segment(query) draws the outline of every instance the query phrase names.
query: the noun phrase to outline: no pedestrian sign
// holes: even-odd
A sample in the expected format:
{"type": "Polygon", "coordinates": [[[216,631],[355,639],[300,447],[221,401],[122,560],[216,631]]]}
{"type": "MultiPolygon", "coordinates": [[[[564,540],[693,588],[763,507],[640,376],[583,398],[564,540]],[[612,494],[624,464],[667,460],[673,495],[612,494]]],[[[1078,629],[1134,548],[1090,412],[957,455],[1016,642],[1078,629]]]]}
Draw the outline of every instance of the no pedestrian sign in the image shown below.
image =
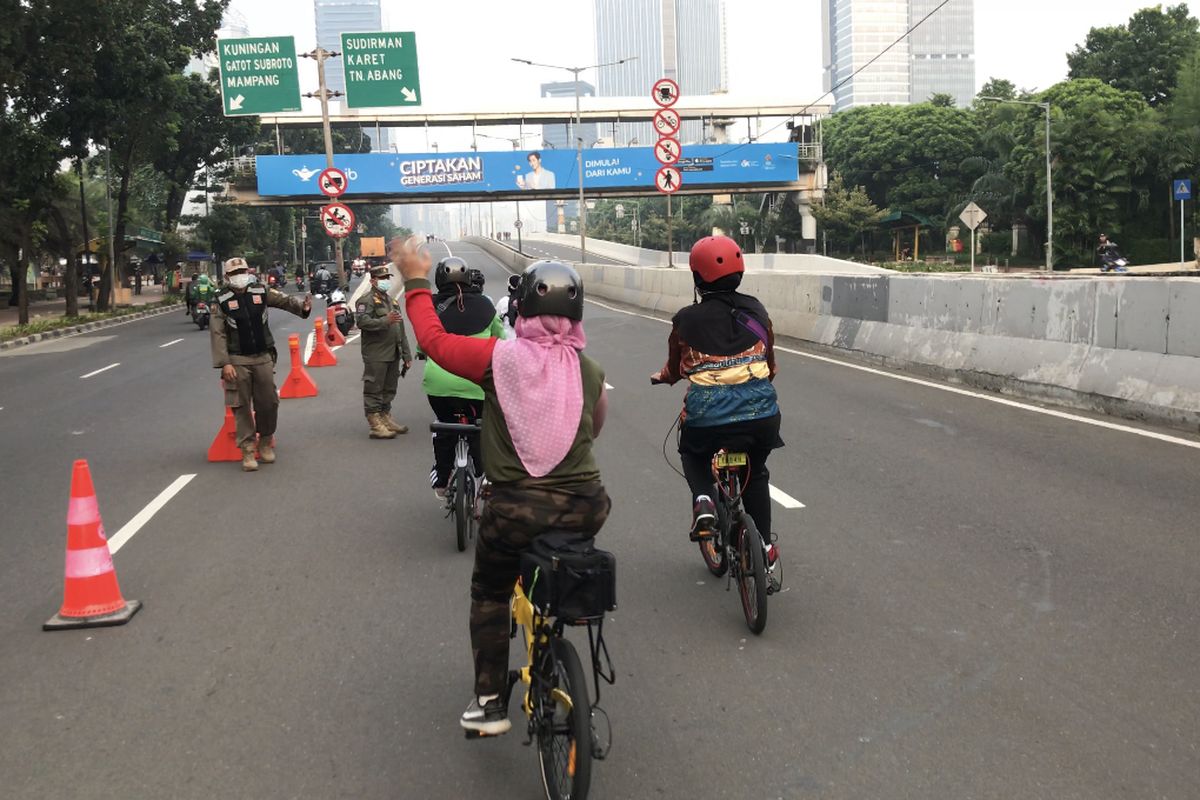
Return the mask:
{"type": "Polygon", "coordinates": [[[322,171],[318,178],[318,187],[323,195],[333,198],[339,197],[344,194],[348,186],[346,174],[340,169],[333,167],[329,167],[322,171]]]}
{"type": "Polygon", "coordinates": [[[346,91],[346,106],[353,108],[404,106],[416,106],[421,104],[417,52],[414,32],[379,32],[375,33],[341,33],[346,91]]]}
{"type": "Polygon", "coordinates": [[[673,194],[680,188],[681,182],[681,174],[679,170],[672,166],[666,166],[657,171],[655,179],[656,187],[660,193],[667,194],[673,194]]]}
{"type": "Polygon", "coordinates": [[[321,224],[327,234],[334,238],[345,238],[354,230],[355,218],[352,210],[347,206],[341,203],[333,203],[322,207],[321,212],[321,224]]]}
{"type": "Polygon", "coordinates": [[[294,36],[259,38],[219,39],[217,43],[220,81],[225,116],[253,115],[301,110],[294,36]]]}

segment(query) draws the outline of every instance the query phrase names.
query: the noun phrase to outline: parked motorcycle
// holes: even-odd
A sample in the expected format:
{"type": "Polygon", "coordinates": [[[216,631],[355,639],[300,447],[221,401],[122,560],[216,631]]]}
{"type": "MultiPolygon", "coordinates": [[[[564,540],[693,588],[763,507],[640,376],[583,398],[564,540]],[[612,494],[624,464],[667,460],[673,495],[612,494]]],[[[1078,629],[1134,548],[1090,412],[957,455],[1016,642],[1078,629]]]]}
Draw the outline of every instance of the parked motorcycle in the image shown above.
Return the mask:
{"type": "Polygon", "coordinates": [[[333,310],[335,324],[343,336],[348,336],[355,323],[354,315],[351,311],[345,294],[342,289],[336,289],[330,294],[328,307],[333,310]]]}
{"type": "Polygon", "coordinates": [[[193,321],[201,330],[208,329],[210,318],[210,313],[208,305],[205,301],[198,301],[193,305],[192,316],[193,321]]]}

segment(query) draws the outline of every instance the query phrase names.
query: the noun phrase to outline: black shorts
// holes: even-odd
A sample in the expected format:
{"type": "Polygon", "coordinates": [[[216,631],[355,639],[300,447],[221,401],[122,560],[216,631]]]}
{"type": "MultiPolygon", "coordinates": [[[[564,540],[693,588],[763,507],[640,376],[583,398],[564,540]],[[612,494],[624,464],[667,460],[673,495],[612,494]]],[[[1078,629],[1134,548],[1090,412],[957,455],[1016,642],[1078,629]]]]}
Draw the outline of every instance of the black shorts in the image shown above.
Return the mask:
{"type": "Polygon", "coordinates": [[[708,458],[722,448],[732,452],[750,452],[756,450],[771,450],[783,447],[784,443],[780,437],[781,413],[770,417],[718,426],[690,426],[684,423],[679,440],[678,453],[708,458]]]}

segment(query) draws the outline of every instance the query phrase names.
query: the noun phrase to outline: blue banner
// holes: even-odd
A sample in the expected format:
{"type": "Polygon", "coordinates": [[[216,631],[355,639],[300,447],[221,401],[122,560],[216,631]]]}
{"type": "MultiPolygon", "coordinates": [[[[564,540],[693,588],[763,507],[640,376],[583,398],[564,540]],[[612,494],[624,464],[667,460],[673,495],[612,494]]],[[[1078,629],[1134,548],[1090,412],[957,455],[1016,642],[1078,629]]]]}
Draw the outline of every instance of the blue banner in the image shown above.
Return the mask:
{"type": "MultiPolygon", "coordinates": [[[[402,154],[392,153],[348,154],[334,156],[334,164],[348,174],[347,200],[356,195],[530,194],[541,195],[579,188],[576,152],[564,150],[519,151],[402,154]]],[[[789,143],[683,146],[683,158],[675,165],[683,174],[683,187],[794,183],[799,178],[798,146],[789,143]]],[[[590,149],[583,152],[585,189],[650,189],[660,165],[651,147],[590,149]]],[[[262,196],[320,197],[316,177],[325,167],[325,155],[257,156],[258,193],[262,196]]]]}

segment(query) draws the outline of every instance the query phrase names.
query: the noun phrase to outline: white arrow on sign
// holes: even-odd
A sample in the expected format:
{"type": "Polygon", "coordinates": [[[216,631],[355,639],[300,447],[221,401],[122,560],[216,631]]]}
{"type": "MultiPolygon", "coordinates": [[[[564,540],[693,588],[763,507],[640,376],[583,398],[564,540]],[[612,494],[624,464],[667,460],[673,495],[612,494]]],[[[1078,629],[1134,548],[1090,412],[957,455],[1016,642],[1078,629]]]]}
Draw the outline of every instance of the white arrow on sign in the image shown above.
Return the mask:
{"type": "Polygon", "coordinates": [[[410,89],[404,86],[401,90],[402,95],[403,95],[406,102],[416,102],[417,98],[416,94],[410,89]]]}
{"type": "Polygon", "coordinates": [[[230,110],[239,110],[241,109],[245,99],[244,95],[240,94],[235,98],[231,99],[229,104],[230,110]]]}

